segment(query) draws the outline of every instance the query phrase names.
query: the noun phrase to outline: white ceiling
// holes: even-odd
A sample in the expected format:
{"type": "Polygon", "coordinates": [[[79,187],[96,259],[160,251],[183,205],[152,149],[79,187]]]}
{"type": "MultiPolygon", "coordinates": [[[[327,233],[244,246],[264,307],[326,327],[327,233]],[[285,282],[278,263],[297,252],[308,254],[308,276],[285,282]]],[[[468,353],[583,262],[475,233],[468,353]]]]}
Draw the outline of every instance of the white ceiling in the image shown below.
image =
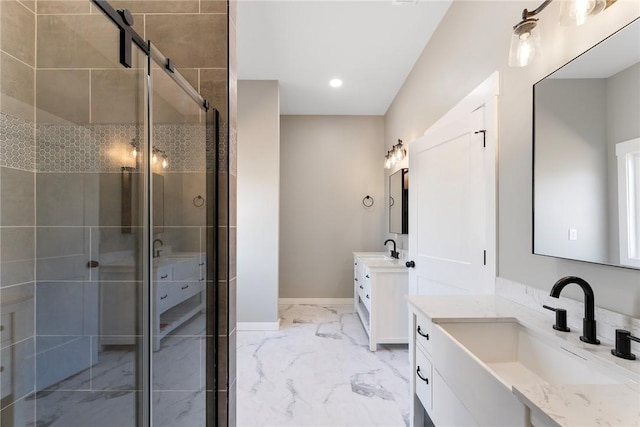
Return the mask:
{"type": "Polygon", "coordinates": [[[384,115],[435,29],[451,4],[451,0],[420,0],[414,4],[394,5],[391,0],[350,1],[264,0],[242,0],[238,2],[237,33],[238,80],[278,80],[280,84],[280,112],[286,115],[384,115]],[[339,88],[331,88],[328,81],[338,77],[345,83],[339,88]]]}

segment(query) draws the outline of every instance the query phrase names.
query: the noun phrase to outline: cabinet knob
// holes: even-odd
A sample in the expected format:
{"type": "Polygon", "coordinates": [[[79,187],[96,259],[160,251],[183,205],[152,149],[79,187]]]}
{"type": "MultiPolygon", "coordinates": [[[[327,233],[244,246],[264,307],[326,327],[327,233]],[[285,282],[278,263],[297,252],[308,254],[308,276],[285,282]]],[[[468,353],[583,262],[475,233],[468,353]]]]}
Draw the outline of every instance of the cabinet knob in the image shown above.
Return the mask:
{"type": "Polygon", "coordinates": [[[201,266],[204,266],[204,263],[200,263],[197,265],[201,266]]]}
{"type": "Polygon", "coordinates": [[[4,372],[5,369],[4,366],[0,366],[0,373],[4,372]]]}
{"type": "Polygon", "coordinates": [[[164,294],[166,295],[160,297],[160,300],[163,300],[167,298],[168,296],[168,294],[164,294]]]}
{"type": "Polygon", "coordinates": [[[359,280],[356,278],[353,279],[357,282],[359,280]]]}
{"type": "Polygon", "coordinates": [[[188,288],[189,287],[188,283],[187,285],[181,287],[182,290],[184,290],[188,288]]]}
{"type": "Polygon", "coordinates": [[[429,340],[429,334],[427,333],[425,334],[421,329],[419,325],[417,328],[417,333],[421,336],[422,336],[427,340],[429,340]]]}
{"type": "Polygon", "coordinates": [[[418,365],[416,373],[418,377],[422,380],[427,384],[429,384],[429,382],[428,378],[424,377],[420,374],[420,368],[418,365]]]}
{"type": "Polygon", "coordinates": [[[364,276],[367,278],[370,278],[370,276],[368,275],[364,276]]]}
{"type": "Polygon", "coordinates": [[[362,285],[359,286],[360,289],[364,289],[362,285]]]}
{"type": "Polygon", "coordinates": [[[412,259],[411,261],[407,261],[405,264],[407,268],[415,268],[415,263],[412,259]]]}
{"type": "Polygon", "coordinates": [[[168,274],[166,275],[161,276],[161,279],[165,279],[168,278],[168,274]]]}
{"type": "Polygon", "coordinates": [[[95,268],[99,267],[99,262],[94,260],[90,260],[87,264],[87,267],[90,268],[95,268]]]}
{"type": "Polygon", "coordinates": [[[370,297],[367,293],[366,298],[369,299],[370,299],[370,297]]]}

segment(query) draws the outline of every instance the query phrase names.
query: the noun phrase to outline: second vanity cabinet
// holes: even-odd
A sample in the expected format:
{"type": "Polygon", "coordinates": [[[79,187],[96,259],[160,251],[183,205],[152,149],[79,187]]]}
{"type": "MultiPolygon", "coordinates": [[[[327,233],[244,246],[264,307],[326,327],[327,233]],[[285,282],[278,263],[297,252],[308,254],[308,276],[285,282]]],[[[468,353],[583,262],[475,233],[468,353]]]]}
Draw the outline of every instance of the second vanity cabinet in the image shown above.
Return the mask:
{"type": "Polygon", "coordinates": [[[403,344],[408,343],[407,308],[405,297],[408,291],[408,277],[407,270],[402,261],[394,259],[390,259],[383,254],[371,253],[354,253],[354,310],[358,315],[369,337],[369,347],[371,351],[377,351],[377,344],[403,344]]]}
{"type": "MultiPolygon", "coordinates": [[[[154,259],[152,295],[151,294],[153,321],[154,352],[160,349],[160,341],[171,332],[205,309],[206,256],[195,252],[194,254],[176,254],[154,259]]],[[[133,281],[134,269],[132,265],[112,264],[102,266],[100,299],[101,313],[100,319],[101,345],[115,345],[134,344],[136,337],[136,301],[138,301],[138,282],[133,281]]]]}

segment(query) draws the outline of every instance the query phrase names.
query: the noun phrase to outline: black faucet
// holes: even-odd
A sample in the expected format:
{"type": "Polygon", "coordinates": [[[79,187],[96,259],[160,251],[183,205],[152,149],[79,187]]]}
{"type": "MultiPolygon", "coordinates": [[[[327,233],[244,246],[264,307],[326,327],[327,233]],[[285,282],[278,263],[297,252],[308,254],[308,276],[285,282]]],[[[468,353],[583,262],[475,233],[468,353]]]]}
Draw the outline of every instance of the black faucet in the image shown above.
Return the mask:
{"type": "Polygon", "coordinates": [[[580,338],[581,341],[592,344],[600,344],[600,341],[596,337],[596,328],[594,294],[590,285],[584,280],[575,276],[567,276],[557,281],[553,286],[550,293],[550,297],[559,298],[561,292],[565,286],[571,283],[575,283],[581,287],[584,293],[584,297],[585,313],[583,321],[583,334],[580,338]]]}
{"type": "Polygon", "coordinates": [[[393,248],[391,251],[391,257],[397,259],[399,259],[399,252],[396,251],[396,242],[392,239],[387,239],[384,243],[385,247],[387,244],[387,243],[392,242],[393,244],[393,248]]]}
{"type": "Polygon", "coordinates": [[[161,246],[164,245],[163,241],[160,239],[155,239],[153,242],[153,258],[161,257],[160,256],[160,249],[156,249],[156,243],[160,243],[161,246]]]}

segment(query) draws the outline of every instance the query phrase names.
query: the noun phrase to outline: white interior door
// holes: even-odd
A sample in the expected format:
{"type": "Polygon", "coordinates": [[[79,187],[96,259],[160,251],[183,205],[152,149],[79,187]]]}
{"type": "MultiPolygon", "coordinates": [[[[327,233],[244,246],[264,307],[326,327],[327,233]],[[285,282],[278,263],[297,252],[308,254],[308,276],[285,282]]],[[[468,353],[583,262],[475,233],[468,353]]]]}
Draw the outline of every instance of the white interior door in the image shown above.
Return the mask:
{"type": "Polygon", "coordinates": [[[410,145],[409,163],[412,179],[410,188],[409,227],[409,258],[415,262],[415,267],[409,271],[410,293],[421,294],[484,293],[493,291],[495,270],[488,262],[494,260],[495,244],[490,244],[495,228],[495,199],[494,182],[488,182],[494,176],[490,169],[495,167],[493,143],[487,146],[487,126],[484,106],[474,111],[460,115],[456,119],[434,131],[430,131],[410,145]]]}

